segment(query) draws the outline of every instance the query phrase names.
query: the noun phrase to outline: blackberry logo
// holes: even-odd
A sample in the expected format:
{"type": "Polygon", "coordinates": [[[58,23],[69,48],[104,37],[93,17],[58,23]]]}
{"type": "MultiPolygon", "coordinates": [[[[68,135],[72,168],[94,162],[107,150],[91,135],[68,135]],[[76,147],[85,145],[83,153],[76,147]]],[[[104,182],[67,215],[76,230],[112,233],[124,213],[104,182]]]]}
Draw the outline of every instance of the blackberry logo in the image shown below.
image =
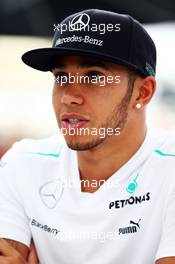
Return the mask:
{"type": "Polygon", "coordinates": [[[129,234],[131,233],[135,233],[139,230],[137,229],[140,229],[140,224],[139,224],[141,220],[140,218],[138,222],[135,222],[131,220],[130,222],[131,226],[123,227],[124,228],[119,228],[118,233],[119,231],[119,235],[129,234]]]}
{"type": "Polygon", "coordinates": [[[36,227],[44,231],[54,235],[55,236],[61,231],[55,228],[52,228],[45,224],[42,224],[37,221],[34,219],[29,218],[30,223],[31,225],[36,227]]]}

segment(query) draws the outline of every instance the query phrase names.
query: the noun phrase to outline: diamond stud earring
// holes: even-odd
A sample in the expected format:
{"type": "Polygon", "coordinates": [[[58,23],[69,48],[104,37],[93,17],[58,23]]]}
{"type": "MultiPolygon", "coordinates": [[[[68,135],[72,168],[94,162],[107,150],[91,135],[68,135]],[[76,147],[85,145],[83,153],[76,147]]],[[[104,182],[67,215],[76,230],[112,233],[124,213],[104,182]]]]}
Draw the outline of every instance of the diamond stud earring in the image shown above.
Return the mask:
{"type": "Polygon", "coordinates": [[[136,106],[137,109],[140,109],[141,108],[141,104],[139,103],[137,103],[136,106]]]}

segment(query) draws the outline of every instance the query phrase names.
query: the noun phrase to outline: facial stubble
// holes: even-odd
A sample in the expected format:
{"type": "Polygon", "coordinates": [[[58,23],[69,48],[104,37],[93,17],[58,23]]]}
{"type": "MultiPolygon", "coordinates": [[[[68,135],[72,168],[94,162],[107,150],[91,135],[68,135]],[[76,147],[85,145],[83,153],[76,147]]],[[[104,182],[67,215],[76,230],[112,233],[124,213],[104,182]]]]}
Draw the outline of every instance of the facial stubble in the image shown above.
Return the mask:
{"type": "MultiPolygon", "coordinates": [[[[107,131],[107,128],[113,128],[113,133],[118,128],[121,134],[123,130],[127,121],[128,113],[128,108],[132,93],[131,93],[129,89],[128,89],[120,104],[115,106],[110,116],[106,120],[106,121],[96,128],[98,132],[99,127],[100,128],[105,128],[105,131],[107,131]]],[[[98,134],[97,136],[91,135],[92,138],[87,142],[83,143],[78,142],[78,137],[76,136],[72,136],[72,139],[67,142],[68,147],[74,150],[79,151],[86,151],[95,148],[101,144],[105,141],[111,136],[106,133],[105,132],[105,137],[100,137],[98,134]]],[[[118,135],[113,135],[116,136],[118,135]]]]}

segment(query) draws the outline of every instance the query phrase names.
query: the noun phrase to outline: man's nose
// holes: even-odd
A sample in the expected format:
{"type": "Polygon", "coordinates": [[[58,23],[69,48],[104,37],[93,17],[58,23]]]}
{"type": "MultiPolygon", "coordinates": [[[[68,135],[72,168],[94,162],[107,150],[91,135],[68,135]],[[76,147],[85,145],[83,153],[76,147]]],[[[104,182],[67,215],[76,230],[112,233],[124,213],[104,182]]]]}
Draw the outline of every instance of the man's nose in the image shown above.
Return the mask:
{"type": "Polygon", "coordinates": [[[61,97],[61,103],[65,104],[66,105],[76,104],[81,105],[83,102],[83,98],[80,92],[79,86],[78,88],[76,85],[67,85],[65,88],[63,93],[61,97]]]}

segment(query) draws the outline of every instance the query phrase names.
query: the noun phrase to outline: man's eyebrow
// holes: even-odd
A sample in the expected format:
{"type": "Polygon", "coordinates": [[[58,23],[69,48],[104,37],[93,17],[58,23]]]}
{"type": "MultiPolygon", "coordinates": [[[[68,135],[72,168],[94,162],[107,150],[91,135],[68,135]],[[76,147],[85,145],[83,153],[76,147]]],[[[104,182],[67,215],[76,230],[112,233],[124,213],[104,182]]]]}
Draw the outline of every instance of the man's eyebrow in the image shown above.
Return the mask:
{"type": "Polygon", "coordinates": [[[109,66],[102,62],[98,60],[90,61],[87,60],[86,62],[86,60],[81,62],[79,67],[83,68],[98,67],[102,68],[106,70],[111,70],[111,68],[109,66]]]}
{"type": "MultiPolygon", "coordinates": [[[[78,68],[84,68],[99,67],[109,71],[110,70],[111,72],[111,67],[101,61],[97,60],[89,61],[91,60],[83,60],[83,61],[79,63],[78,68]]],[[[53,69],[65,69],[66,67],[67,66],[63,63],[59,62],[55,62],[52,68],[53,69]]]]}

